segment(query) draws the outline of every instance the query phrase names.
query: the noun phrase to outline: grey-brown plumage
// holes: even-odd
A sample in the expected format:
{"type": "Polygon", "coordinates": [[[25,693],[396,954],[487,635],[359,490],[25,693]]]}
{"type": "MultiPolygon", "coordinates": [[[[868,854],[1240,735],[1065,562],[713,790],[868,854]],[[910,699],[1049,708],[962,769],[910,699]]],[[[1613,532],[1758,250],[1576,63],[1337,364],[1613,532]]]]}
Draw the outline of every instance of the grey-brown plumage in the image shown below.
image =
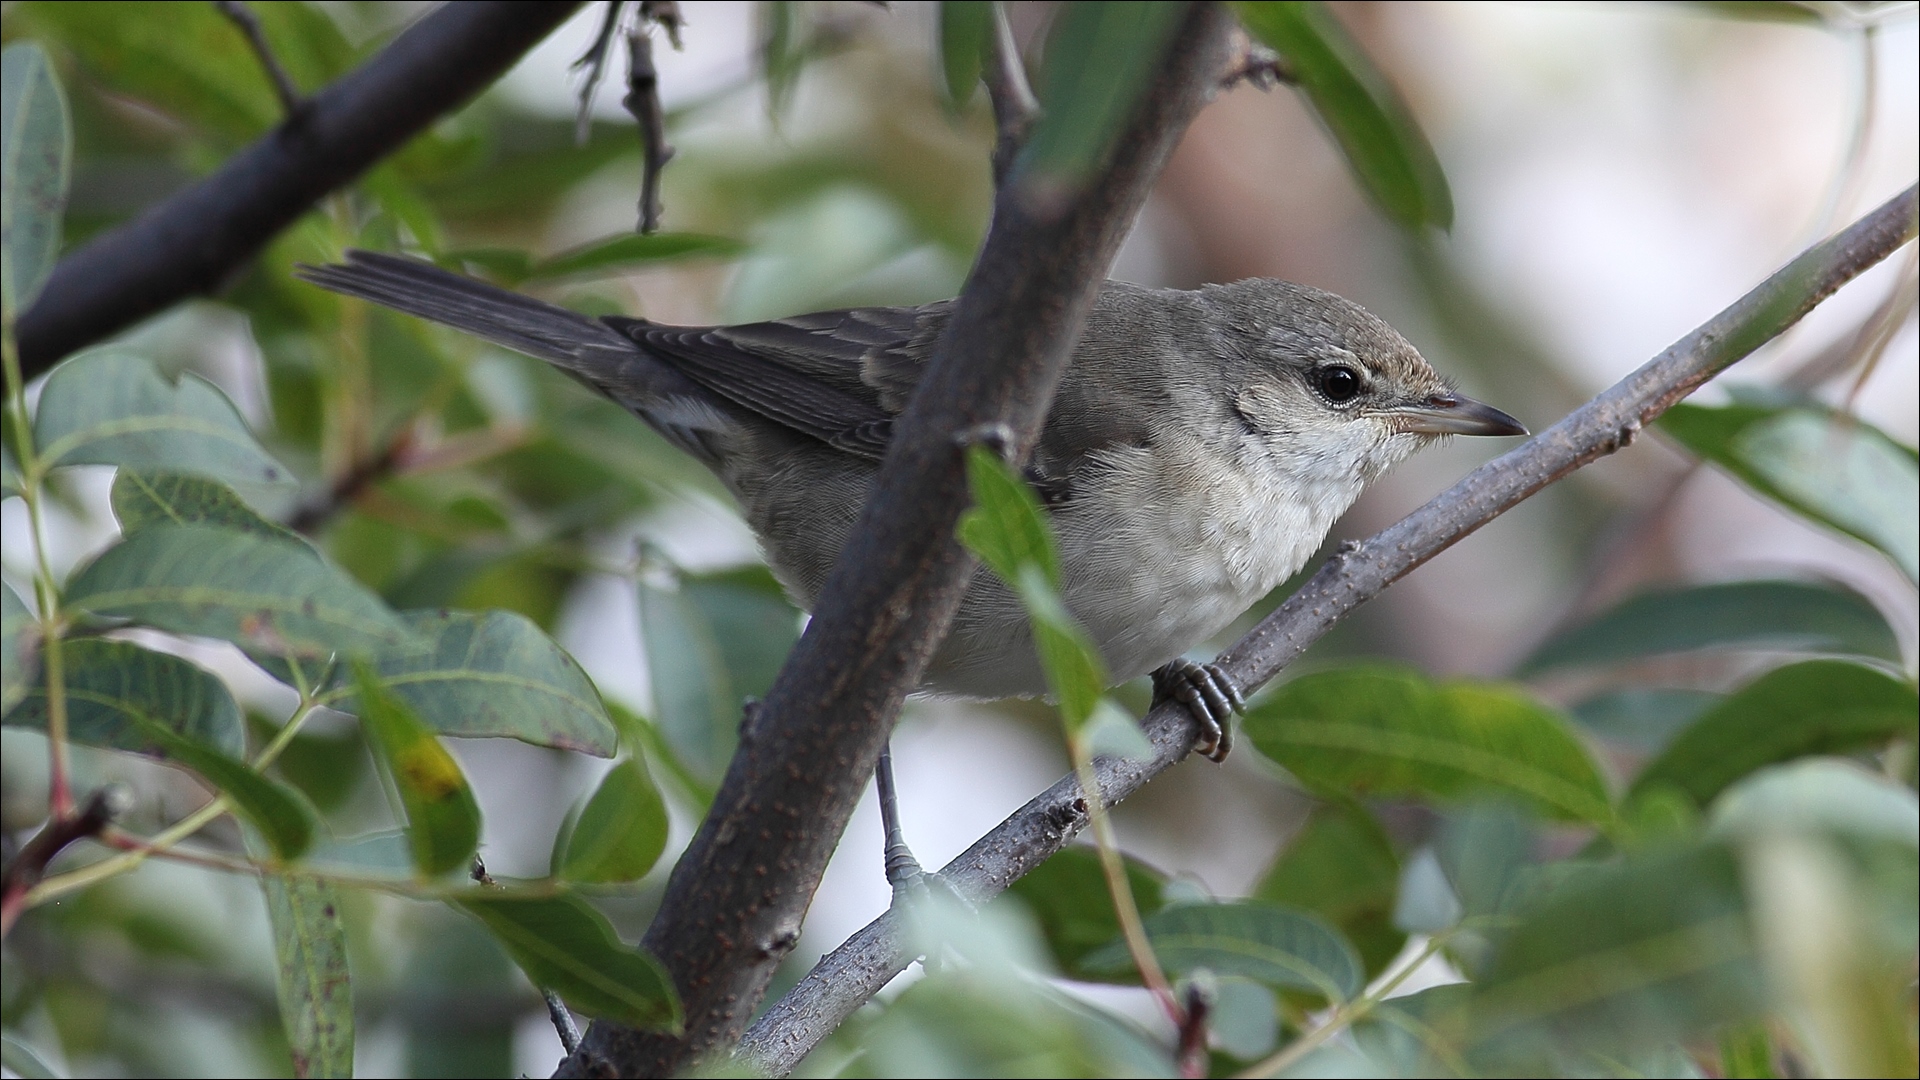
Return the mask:
{"type": "MultiPolygon", "coordinates": [[[[1050,507],[1060,541],[1066,605],[1088,628],[1117,679],[1159,668],[1219,630],[1303,564],[1369,481],[1442,434],[1523,434],[1506,414],[1453,393],[1401,335],[1359,306],[1326,292],[1275,280],[1256,279],[1184,292],[1107,282],[1086,322],[1027,471],[1050,507]]],[[[951,301],[910,308],[859,308],[730,327],[676,327],[617,317],[595,320],[405,258],[355,251],[346,265],[300,268],[310,282],[455,327],[554,364],[620,402],[714,471],[735,494],[775,573],[799,605],[811,608],[863,505],[892,431],[950,313],[951,301]]],[[[1036,695],[1045,691],[1024,611],[1000,581],[979,574],[924,679],[927,690],[981,697],[1036,695]]]]}

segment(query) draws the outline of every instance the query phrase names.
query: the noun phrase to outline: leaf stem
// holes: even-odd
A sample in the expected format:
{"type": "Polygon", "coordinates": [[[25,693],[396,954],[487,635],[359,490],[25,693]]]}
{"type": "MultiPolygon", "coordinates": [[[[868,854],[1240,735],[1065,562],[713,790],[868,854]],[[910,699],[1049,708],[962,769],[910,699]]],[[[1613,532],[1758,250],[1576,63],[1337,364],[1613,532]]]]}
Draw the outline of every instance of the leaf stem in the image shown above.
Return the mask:
{"type": "Polygon", "coordinates": [[[1256,1080],[1277,1075],[1291,1067],[1336,1034],[1366,1016],[1423,964],[1439,952],[1451,935],[1451,931],[1445,931],[1430,938],[1423,949],[1393,974],[1357,998],[1340,1006],[1318,1027],[1297,1039],[1271,1056],[1235,1075],[1236,1080],[1256,1080]]]}

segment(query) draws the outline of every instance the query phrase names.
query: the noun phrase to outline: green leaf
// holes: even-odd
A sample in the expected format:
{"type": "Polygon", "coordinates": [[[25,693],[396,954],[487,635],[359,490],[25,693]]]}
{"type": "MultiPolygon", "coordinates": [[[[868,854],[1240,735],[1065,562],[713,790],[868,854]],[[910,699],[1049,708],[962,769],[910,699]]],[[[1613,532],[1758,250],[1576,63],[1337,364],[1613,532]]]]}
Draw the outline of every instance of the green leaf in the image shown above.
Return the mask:
{"type": "Polygon", "coordinates": [[[0,1063],[24,1080],[57,1080],[58,1074],[28,1045],[15,1039],[12,1035],[0,1036],[0,1063]]]}
{"type": "MultiPolygon", "coordinates": [[[[1065,847],[1010,886],[1008,891],[1022,900],[1038,921],[1043,938],[1064,973],[1138,986],[1139,975],[1130,962],[1114,970],[1095,972],[1082,968],[1082,958],[1120,937],[1121,931],[1097,852],[1089,847],[1065,847]]],[[[1161,909],[1165,875],[1138,860],[1125,858],[1126,875],[1136,904],[1143,917],[1161,909]]]]}
{"type": "Polygon", "coordinates": [[[1039,567],[1029,564],[1023,566],[1015,590],[1028,612],[1038,655],[1068,733],[1077,735],[1094,712],[1109,681],[1105,665],[1090,637],[1062,604],[1056,592],[1041,575],[1039,567]]]}
{"type": "Polygon", "coordinates": [[[1898,637],[1871,601],[1839,585],[1781,581],[1744,581],[1646,593],[1627,600],[1591,620],[1553,636],[1520,667],[1525,674],[1564,666],[1618,663],[1666,653],[1709,648],[1735,648],[1851,654],[1900,663],[1898,637]]]}
{"type": "Polygon", "coordinates": [[[1068,4],[1058,12],[1044,51],[1045,61],[1037,91],[1043,113],[1014,168],[1015,175],[1030,174],[1044,184],[1075,186],[1103,164],[1157,70],[1173,34],[1189,9],[1185,3],[1107,1],[1068,4]]]}
{"type": "Polygon", "coordinates": [[[957,108],[966,104],[972,97],[980,80],[985,55],[994,35],[994,16],[991,4],[985,0],[944,0],[940,5],[939,39],[945,87],[950,106],[957,108]]]}
{"type": "Polygon", "coordinates": [[[1632,687],[1591,698],[1574,707],[1571,714],[1583,728],[1604,739],[1646,754],[1655,754],[1664,748],[1673,736],[1723,699],[1724,695],[1704,691],[1641,687],[1632,687]]]}
{"type": "Polygon", "coordinates": [[[1012,586],[1018,589],[1023,567],[1033,565],[1042,572],[1046,584],[1057,590],[1061,581],[1057,553],[1040,504],[1031,487],[1000,459],[985,448],[976,446],[968,450],[967,467],[973,506],[962,514],[958,526],[959,537],[985,564],[1012,586]]]}
{"type": "Polygon", "coordinates": [[[1920,580],[1920,463],[1914,452],[1865,422],[1815,405],[1769,406],[1743,403],[1712,409],[1681,403],[1660,418],[1661,428],[1698,456],[1724,468],[1752,488],[1806,518],[1865,541],[1885,554],[1912,579],[1920,580]]]}
{"type": "Polygon", "coordinates": [[[1288,683],[1249,708],[1243,730],[1258,749],[1314,789],[1351,796],[1413,796],[1444,802],[1487,797],[1513,797],[1546,817],[1602,824],[1612,818],[1608,795],[1595,764],[1561,717],[1509,686],[1458,681],[1436,685],[1409,671],[1384,667],[1358,666],[1304,676],[1288,683]]]}
{"type": "Polygon", "coordinates": [[[1592,1050],[1618,1055],[1686,1040],[1758,1014],[1763,1005],[1763,977],[1755,957],[1737,862],[1723,845],[1705,845],[1661,852],[1651,857],[1588,870],[1531,906],[1507,936],[1475,989],[1471,1008],[1477,1070],[1505,1075],[1569,1051],[1592,1050]]]}
{"type": "Polygon", "coordinates": [[[488,927],[535,986],[557,992],[571,1007],[590,1016],[648,1030],[677,1030],[681,1021],[680,1005],[666,972],[643,950],[621,944],[605,917],[578,896],[565,895],[543,898],[518,898],[481,890],[456,903],[488,927]]]}
{"type": "Polygon", "coordinates": [[[275,945],[277,994],[296,1078],[351,1078],[355,1032],[352,994],[345,933],[337,889],[327,880],[299,875],[265,875],[261,878],[275,945]]]}
{"type": "Polygon", "coordinates": [[[1379,208],[1403,227],[1414,231],[1429,225],[1448,230],[1454,215],[1450,190],[1438,158],[1400,95],[1325,5],[1318,3],[1236,3],[1232,5],[1251,35],[1283,56],[1292,78],[1341,149],[1361,185],[1379,208]]]}
{"type": "Polygon", "coordinates": [[[1400,863],[1387,836],[1371,814],[1357,804],[1341,801],[1317,809],[1254,888],[1255,898],[1315,913],[1337,927],[1358,950],[1368,977],[1378,974],[1400,952],[1407,935],[1393,925],[1400,873],[1400,863]]]}
{"type": "MultiPolygon", "coordinates": [[[[1259,901],[1168,905],[1143,921],[1154,951],[1170,974],[1185,974],[1203,968],[1219,974],[1240,975],[1276,988],[1318,994],[1335,1003],[1352,999],[1364,986],[1363,967],[1352,946],[1331,926],[1316,915],[1259,901]]],[[[1132,966],[1123,942],[1113,942],[1085,956],[1080,965],[1088,971],[1116,971],[1132,966]]]]}
{"type": "Polygon", "coordinates": [[[316,814],[296,791],[253,770],[248,765],[163,730],[149,732],[161,744],[164,755],[194,770],[226,796],[244,818],[260,832],[281,862],[297,860],[311,845],[315,829],[316,814]]]}
{"type": "MultiPolygon", "coordinates": [[[[244,730],[240,711],[223,683],[215,676],[181,657],[153,651],[128,642],[76,637],[61,643],[69,740],[80,744],[156,756],[168,756],[162,732],[236,759],[244,752],[244,730]]],[[[6,724],[44,730],[48,718],[43,677],[6,717],[6,724]]]]}
{"type": "Polygon", "coordinates": [[[35,412],[34,435],[45,466],[100,464],[189,473],[230,482],[277,485],[292,482],[293,476],[261,448],[230,401],[212,384],[189,372],[174,383],[165,378],[150,359],[104,349],[75,356],[60,363],[48,377],[35,412]]]}
{"type": "Polygon", "coordinates": [[[1912,849],[1920,848],[1920,803],[1913,790],[1896,781],[1870,773],[1853,762],[1828,758],[1811,758],[1759,770],[1728,789],[1712,806],[1710,834],[1718,838],[1745,842],[1770,835],[1823,833],[1865,843],[1884,843],[1912,849]]]}
{"type": "Polygon", "coordinates": [[[701,777],[716,778],[732,755],[744,698],[763,696],[799,635],[797,614],[766,570],[754,569],[681,578],[678,589],[660,588],[643,579],[639,586],[639,610],[657,722],[676,755],[701,777]]]}
{"type": "Polygon", "coordinates": [[[152,472],[123,467],[116,472],[111,491],[111,506],[124,534],[130,534],[153,524],[202,524],[269,537],[305,542],[298,534],[257,514],[233,489],[219,482],[196,476],[162,472],[152,472]]]}
{"type": "Polygon", "coordinates": [[[72,139],[66,101],[45,53],[36,43],[15,41],[0,54],[0,170],[0,286],[0,318],[10,325],[32,304],[58,258],[69,179],[72,139]]]}
{"type": "Polygon", "coordinates": [[[299,542],[203,525],[156,524],[143,528],[107,550],[68,583],[68,604],[105,618],[122,619],[176,633],[225,639],[255,653],[322,658],[335,651],[352,654],[421,647],[416,634],[377,598],[299,542]]]}
{"type": "Polygon", "coordinates": [[[39,632],[36,618],[11,586],[0,582],[0,715],[8,714],[25,695],[29,686],[38,679],[39,652],[38,645],[39,632]]]}
{"type": "Polygon", "coordinates": [[[467,868],[477,848],[482,818],[473,794],[460,766],[402,700],[384,691],[372,671],[363,664],[354,664],[360,718],[378,754],[386,762],[405,811],[407,835],[415,866],[425,876],[435,876],[467,868]]]}
{"type": "Polygon", "coordinates": [[[746,248],[740,242],[723,237],[689,233],[655,233],[646,235],[623,234],[592,242],[567,250],[533,264],[521,280],[529,283],[587,276],[611,276],[636,266],[695,256],[725,258],[740,254],[746,248]]]}
{"type": "Polygon", "coordinates": [[[768,113],[777,121],[785,109],[799,75],[806,62],[806,52],[797,29],[796,4],[787,0],[764,0],[757,6],[761,25],[760,48],[761,73],[766,84],[768,113]]]}
{"type": "Polygon", "coordinates": [[[1761,767],[1810,754],[1841,752],[1878,744],[1903,734],[1912,739],[1920,725],[1920,698],[1913,684],[1862,665],[1832,660],[1814,660],[1779,668],[1757,679],[1706,713],[1673,740],[1663,754],[1644,769],[1633,786],[1636,792],[1659,785],[1677,787],[1703,806],[1739,778],[1761,767]]]}
{"type": "Polygon", "coordinates": [[[640,756],[629,756],[616,763],[601,781],[574,824],[566,843],[560,874],[571,880],[588,883],[607,883],[639,880],[655,865],[664,849],[668,833],[668,817],[664,802],[640,756]]]}
{"type": "MultiPolygon", "coordinates": [[[[383,688],[409,706],[412,713],[438,734],[462,737],[510,737],[537,744],[610,757],[617,745],[617,732],[595,688],[578,664],[531,620],[508,611],[441,611],[407,611],[400,617],[426,647],[383,651],[371,657],[383,688]]],[[[355,685],[344,671],[320,700],[351,712],[355,685]]]]}

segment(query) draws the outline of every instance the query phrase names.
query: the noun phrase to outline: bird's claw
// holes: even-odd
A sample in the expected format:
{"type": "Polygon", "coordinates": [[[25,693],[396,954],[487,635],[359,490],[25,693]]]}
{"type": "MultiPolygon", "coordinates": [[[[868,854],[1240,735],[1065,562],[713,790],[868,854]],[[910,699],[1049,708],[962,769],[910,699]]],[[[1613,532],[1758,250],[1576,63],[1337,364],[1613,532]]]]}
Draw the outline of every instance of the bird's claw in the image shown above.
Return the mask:
{"type": "Polygon", "coordinates": [[[1180,656],[1152,672],[1155,705],[1168,700],[1180,702],[1194,718],[1201,729],[1194,749],[1212,761],[1221,762],[1228,756],[1232,746],[1232,714],[1244,709],[1244,699],[1238,687],[1219,665],[1212,663],[1200,663],[1180,656]]]}

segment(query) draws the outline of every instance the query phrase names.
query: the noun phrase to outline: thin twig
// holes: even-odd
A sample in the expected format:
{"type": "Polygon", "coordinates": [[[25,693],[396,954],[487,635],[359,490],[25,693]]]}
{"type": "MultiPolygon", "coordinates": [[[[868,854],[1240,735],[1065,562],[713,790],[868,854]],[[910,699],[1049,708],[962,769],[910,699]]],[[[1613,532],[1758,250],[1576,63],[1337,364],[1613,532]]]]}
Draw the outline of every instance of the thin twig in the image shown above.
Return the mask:
{"type": "Polygon", "coordinates": [[[214,0],[214,6],[238,27],[247,40],[263,69],[272,83],[281,103],[285,117],[289,120],[296,118],[305,109],[306,99],[279,62],[256,16],[248,5],[240,0],[214,0]]]}
{"type": "MultiPolygon", "coordinates": [[[[1792,324],[1843,285],[1914,238],[1916,225],[1916,190],[1912,186],[1841,233],[1816,245],[1681,341],[1535,438],[1475,471],[1405,518],[1367,540],[1342,546],[1292,597],[1220,656],[1218,663],[1249,693],[1268,682],[1351,611],[1439,553],[1520,502],[1575,470],[1622,448],[1667,408],[1792,324]]],[[[827,956],[745,1034],[737,1053],[768,1074],[783,1075],[908,964],[898,927],[891,912],[870,923],[827,956]]],[[[1079,781],[1070,774],[1017,811],[939,871],[955,893],[982,905],[1066,845],[1086,824],[1079,781]]],[[[1148,761],[1102,757],[1093,763],[1105,804],[1116,804],[1188,754],[1198,733],[1191,715],[1177,703],[1153,708],[1142,724],[1155,755],[1148,761]]]]}
{"type": "Polygon", "coordinates": [[[24,845],[0,875],[0,938],[9,933],[18,918],[29,906],[26,902],[29,892],[43,877],[47,868],[60,853],[77,841],[98,835],[113,819],[131,808],[132,794],[125,786],[115,783],[99,788],[76,814],[52,819],[24,845]]]}
{"type": "Polygon", "coordinates": [[[643,152],[643,170],[637,232],[647,234],[658,230],[662,210],[659,191],[662,171],[676,151],[666,142],[665,122],[659,92],[657,71],[653,62],[651,34],[643,20],[641,25],[630,28],[627,33],[629,56],[628,89],[622,103],[639,125],[643,152]]]}
{"type": "Polygon", "coordinates": [[[1222,90],[1231,89],[1243,80],[1265,92],[1281,84],[1295,84],[1298,80],[1292,68],[1279,53],[1261,44],[1249,40],[1240,62],[1223,77],[1220,84],[1222,90]]]}
{"type": "Polygon", "coordinates": [[[571,1055],[577,1051],[581,1041],[581,1033],[569,1010],[557,993],[549,989],[542,989],[541,993],[545,1001],[551,1021],[567,1055],[571,1055]]]}
{"type": "Polygon", "coordinates": [[[214,174],[155,205],[133,221],[97,236],[59,261],[33,307],[23,314],[16,327],[21,373],[30,380],[69,353],[106,338],[186,298],[215,292],[284,228],[300,218],[322,197],[345,185],[492,82],[578,7],[577,1],[537,4],[495,0],[473,0],[434,9],[361,67],[311,97],[298,125],[281,127],[232,157],[214,174]]]}
{"type": "Polygon", "coordinates": [[[287,527],[304,535],[313,535],[340,512],[358,500],[373,486],[401,469],[413,445],[413,428],[404,426],[378,454],[354,466],[341,476],[320,496],[296,509],[287,522],[287,527]]]}
{"type": "Polygon", "coordinates": [[[625,7],[625,0],[607,0],[601,24],[592,43],[571,65],[571,70],[584,72],[577,99],[575,144],[583,145],[588,141],[592,118],[592,108],[599,84],[603,79],[611,45],[625,7]]]}
{"type": "Polygon", "coordinates": [[[982,73],[994,114],[997,134],[992,164],[996,187],[1004,181],[1020,149],[1025,143],[1039,117],[1040,108],[1031,86],[1003,2],[991,3],[993,36],[982,73]]]}

